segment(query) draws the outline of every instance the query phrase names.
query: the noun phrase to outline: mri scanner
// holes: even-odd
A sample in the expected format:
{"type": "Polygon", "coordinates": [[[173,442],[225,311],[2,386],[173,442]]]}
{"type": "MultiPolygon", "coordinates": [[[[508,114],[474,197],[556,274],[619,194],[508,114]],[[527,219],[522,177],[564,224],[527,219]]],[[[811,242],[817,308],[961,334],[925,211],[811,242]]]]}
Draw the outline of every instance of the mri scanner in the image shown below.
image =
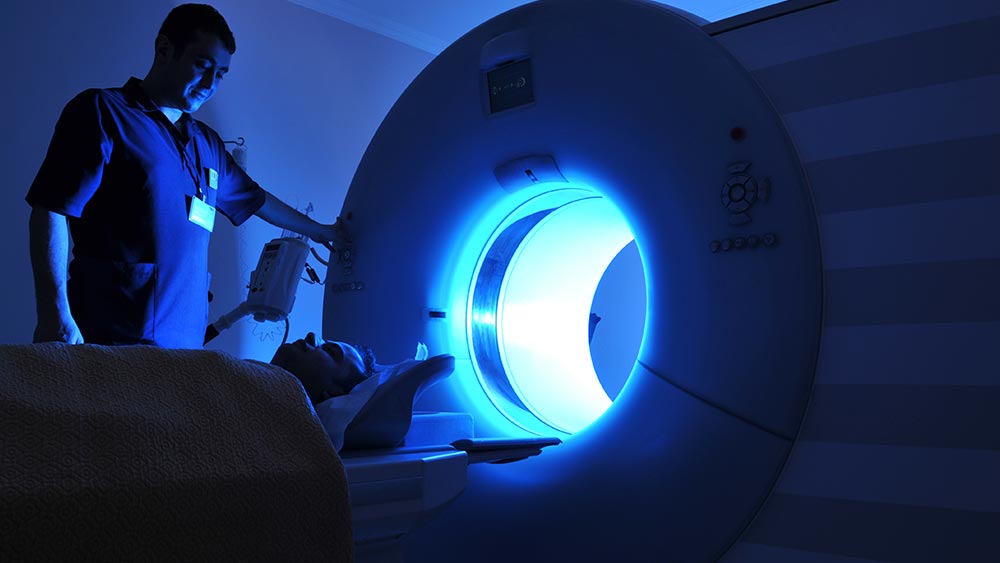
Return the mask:
{"type": "Polygon", "coordinates": [[[326,284],[323,338],[371,345],[381,357],[405,357],[417,340],[458,359],[455,374],[426,393],[420,409],[472,414],[476,437],[559,437],[564,443],[520,463],[470,466],[465,491],[427,530],[408,539],[409,560],[420,561],[708,561],[718,559],[737,539],[771,492],[803,419],[816,367],[821,325],[823,279],[816,216],[802,166],[779,116],[749,73],[689,16],[658,4],[636,0],[542,0],[500,15],[468,33],[434,59],[403,93],[377,131],[354,177],[341,214],[353,234],[353,245],[332,258],[326,284]],[[641,347],[620,394],[608,393],[589,356],[590,305],[607,267],[633,239],[641,261],[646,309],[641,347]]]}

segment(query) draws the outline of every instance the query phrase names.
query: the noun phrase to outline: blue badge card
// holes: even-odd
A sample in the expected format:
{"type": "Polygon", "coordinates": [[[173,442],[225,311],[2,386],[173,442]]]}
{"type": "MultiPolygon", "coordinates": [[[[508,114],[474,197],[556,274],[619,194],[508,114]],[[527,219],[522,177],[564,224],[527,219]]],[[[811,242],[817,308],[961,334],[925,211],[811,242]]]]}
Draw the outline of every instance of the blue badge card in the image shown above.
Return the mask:
{"type": "Polygon", "coordinates": [[[193,223],[202,227],[209,232],[213,231],[216,212],[214,207],[206,203],[197,197],[187,196],[189,201],[189,220],[193,223]]]}

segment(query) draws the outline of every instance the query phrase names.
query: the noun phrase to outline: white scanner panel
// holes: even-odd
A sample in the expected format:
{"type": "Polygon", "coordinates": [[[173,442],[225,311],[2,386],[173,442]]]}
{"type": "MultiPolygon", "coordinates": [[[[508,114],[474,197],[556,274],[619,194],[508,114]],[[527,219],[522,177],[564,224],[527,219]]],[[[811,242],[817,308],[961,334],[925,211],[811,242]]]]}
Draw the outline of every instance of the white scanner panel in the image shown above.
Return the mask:
{"type": "MultiPolygon", "coordinates": [[[[747,72],[695,24],[658,4],[635,1],[550,0],[533,3],[504,14],[469,32],[430,63],[398,100],[373,139],[355,175],[342,211],[356,245],[329,265],[322,337],[368,345],[388,361],[408,356],[417,340],[458,359],[456,373],[430,390],[421,409],[471,412],[478,436],[515,436],[545,433],[546,426],[530,427],[503,413],[488,392],[481,366],[489,363],[489,337],[477,344],[472,330],[473,279],[493,275],[501,286],[508,282],[506,265],[484,269],[481,258],[507,219],[556,190],[580,190],[613,203],[635,237],[645,272],[647,312],[642,348],[627,383],[607,412],[571,436],[552,429],[565,443],[521,463],[470,467],[468,489],[451,508],[411,537],[408,558],[417,561],[707,561],[718,557],[738,536],[769,493],[801,421],[814,375],[821,323],[822,275],[816,220],[805,176],[779,117],[747,72]]],[[[518,393],[512,392],[507,407],[518,409],[518,393]]]]}

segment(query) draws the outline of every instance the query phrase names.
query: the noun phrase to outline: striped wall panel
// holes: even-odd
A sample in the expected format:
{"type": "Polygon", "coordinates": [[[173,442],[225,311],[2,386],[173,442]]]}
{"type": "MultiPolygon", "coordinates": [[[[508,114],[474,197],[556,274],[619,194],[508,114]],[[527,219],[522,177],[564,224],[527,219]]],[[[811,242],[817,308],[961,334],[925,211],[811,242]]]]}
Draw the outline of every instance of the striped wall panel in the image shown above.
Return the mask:
{"type": "Polygon", "coordinates": [[[1000,340],[1000,322],[986,323],[893,324],[858,326],[825,327],[815,383],[819,385],[856,385],[860,384],[990,386],[997,385],[998,370],[997,345],[1000,340]]]}
{"type": "Polygon", "coordinates": [[[820,226],[824,268],[831,270],[876,267],[886,265],[901,265],[937,262],[989,260],[1000,255],[1000,237],[997,232],[1000,215],[1000,196],[993,196],[920,203],[821,215],[820,226]],[[940,224],[961,225],[962,228],[936,229],[931,226],[940,224]]]}
{"type": "Polygon", "coordinates": [[[728,563],[1000,562],[1000,101],[1000,2],[989,0],[840,0],[742,26],[717,23],[707,29],[755,75],[782,115],[801,156],[814,193],[823,252],[826,288],[823,338],[812,399],[789,460],[765,506],[722,560],[728,563]]]}
{"type": "Polygon", "coordinates": [[[725,47],[748,69],[755,72],[765,68],[814,56],[832,54],[845,49],[957,24],[1000,16],[997,4],[992,0],[954,0],[942,6],[928,0],[836,0],[831,3],[801,0],[789,0],[781,4],[796,8],[793,14],[783,17],[776,17],[730,32],[724,31],[742,20],[754,21],[754,13],[708,25],[705,30],[718,37],[725,47]],[[814,9],[797,10],[811,4],[820,4],[814,9]]]}
{"type": "Polygon", "coordinates": [[[825,216],[833,213],[928,202],[939,202],[943,199],[986,197],[997,194],[997,157],[1000,153],[1000,135],[966,137],[956,140],[912,145],[865,154],[809,162],[806,167],[813,190],[814,202],[819,213],[825,216]]]}

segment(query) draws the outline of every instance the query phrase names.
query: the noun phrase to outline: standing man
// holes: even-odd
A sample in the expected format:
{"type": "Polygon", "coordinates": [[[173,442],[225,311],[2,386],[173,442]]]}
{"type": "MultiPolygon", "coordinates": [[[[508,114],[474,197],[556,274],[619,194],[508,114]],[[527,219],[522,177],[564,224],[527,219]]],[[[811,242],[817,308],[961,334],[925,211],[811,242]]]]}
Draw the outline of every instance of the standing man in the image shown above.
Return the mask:
{"type": "Polygon", "coordinates": [[[237,226],[254,214],[275,226],[299,232],[322,244],[336,239],[337,226],[317,223],[266,192],[233,162],[217,132],[189,116],[213,95],[228,70],[236,42],[224,18],[211,5],[185,4],[170,11],[156,38],[153,65],[144,79],[132,78],[121,88],[87,90],[70,101],[59,118],[47,155],[25,199],[32,207],[29,228],[38,322],[33,341],[87,342],[107,345],[144,344],[175,348],[202,348],[208,318],[208,247],[217,209],[237,226]],[[73,241],[73,259],[67,268],[70,233],[73,241]]]}

